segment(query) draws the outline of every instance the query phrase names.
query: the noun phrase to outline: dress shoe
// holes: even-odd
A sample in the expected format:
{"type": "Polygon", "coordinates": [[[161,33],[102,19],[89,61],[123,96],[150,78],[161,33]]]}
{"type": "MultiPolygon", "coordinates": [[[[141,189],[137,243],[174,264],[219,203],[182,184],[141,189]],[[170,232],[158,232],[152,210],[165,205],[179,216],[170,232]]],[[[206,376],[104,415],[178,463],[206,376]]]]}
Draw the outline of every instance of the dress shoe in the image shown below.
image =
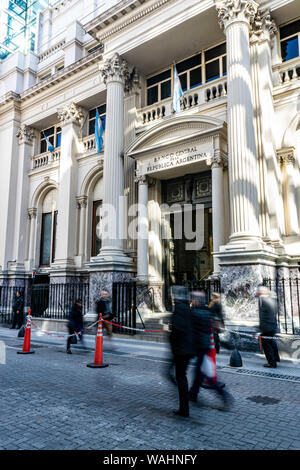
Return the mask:
{"type": "Polygon", "coordinates": [[[178,416],[185,417],[189,417],[189,413],[185,413],[180,411],[181,410],[173,410],[173,413],[178,416]]]}
{"type": "Polygon", "coordinates": [[[268,363],[263,365],[263,366],[267,368],[276,368],[277,367],[276,363],[275,365],[269,364],[268,363]]]}
{"type": "Polygon", "coordinates": [[[191,393],[189,393],[189,401],[196,403],[197,401],[197,396],[191,393]]]}
{"type": "Polygon", "coordinates": [[[69,349],[67,349],[66,353],[68,354],[72,354],[71,350],[69,349]]]}

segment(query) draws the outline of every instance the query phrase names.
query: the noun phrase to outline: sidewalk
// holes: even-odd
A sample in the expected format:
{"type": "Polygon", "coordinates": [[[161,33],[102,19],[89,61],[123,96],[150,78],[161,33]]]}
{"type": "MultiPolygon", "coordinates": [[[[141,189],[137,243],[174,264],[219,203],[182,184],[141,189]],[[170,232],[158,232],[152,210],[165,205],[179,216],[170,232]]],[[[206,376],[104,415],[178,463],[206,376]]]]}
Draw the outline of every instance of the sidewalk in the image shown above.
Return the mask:
{"type": "MultiPolygon", "coordinates": [[[[233,372],[251,374],[282,379],[294,378],[300,380],[300,359],[282,359],[276,369],[267,369],[262,366],[266,362],[264,354],[245,352],[241,352],[243,363],[243,368],[230,368],[229,363],[231,352],[222,348],[220,354],[217,355],[217,368],[225,372],[233,372]]],[[[114,337],[112,345],[106,336],[104,338],[104,354],[135,357],[156,362],[166,362],[170,360],[170,351],[168,343],[155,341],[155,342],[124,338],[114,337]]],[[[67,334],[64,338],[54,336],[55,334],[60,336],[63,334],[53,332],[53,336],[49,336],[32,328],[31,337],[32,344],[45,344],[55,346],[59,346],[63,351],[66,347],[66,342],[67,334]]],[[[0,340],[5,341],[5,339],[16,339],[16,345],[23,346],[23,338],[17,338],[18,331],[0,327],[0,340]]],[[[92,352],[95,346],[95,336],[89,335],[84,336],[85,347],[92,352]]],[[[71,347],[75,355],[77,350],[83,349],[80,343],[71,347]]]]}

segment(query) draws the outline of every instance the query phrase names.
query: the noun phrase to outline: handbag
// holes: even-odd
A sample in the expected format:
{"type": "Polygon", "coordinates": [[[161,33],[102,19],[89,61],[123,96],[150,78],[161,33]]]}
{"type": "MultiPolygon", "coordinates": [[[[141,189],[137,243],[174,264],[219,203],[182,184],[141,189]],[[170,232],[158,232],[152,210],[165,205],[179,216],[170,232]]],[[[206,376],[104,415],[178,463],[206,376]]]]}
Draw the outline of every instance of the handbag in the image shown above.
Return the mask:
{"type": "Polygon", "coordinates": [[[201,366],[201,371],[205,376],[209,378],[213,378],[215,375],[214,364],[211,358],[206,354],[205,353],[201,366]]]}
{"type": "Polygon", "coordinates": [[[77,335],[73,335],[71,338],[71,344],[77,344],[77,335]]]}

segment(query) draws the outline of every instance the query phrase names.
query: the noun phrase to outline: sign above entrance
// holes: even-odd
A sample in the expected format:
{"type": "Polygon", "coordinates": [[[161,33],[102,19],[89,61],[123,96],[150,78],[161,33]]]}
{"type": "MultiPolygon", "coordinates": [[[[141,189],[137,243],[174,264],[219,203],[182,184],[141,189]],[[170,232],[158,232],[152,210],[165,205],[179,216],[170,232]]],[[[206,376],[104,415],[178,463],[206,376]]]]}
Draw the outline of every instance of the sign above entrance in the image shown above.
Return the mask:
{"type": "Polygon", "coordinates": [[[137,160],[137,175],[144,175],[158,172],[186,165],[192,164],[197,162],[206,160],[211,157],[211,153],[203,151],[203,146],[191,145],[184,148],[165,153],[161,155],[156,156],[149,159],[137,160]]]}

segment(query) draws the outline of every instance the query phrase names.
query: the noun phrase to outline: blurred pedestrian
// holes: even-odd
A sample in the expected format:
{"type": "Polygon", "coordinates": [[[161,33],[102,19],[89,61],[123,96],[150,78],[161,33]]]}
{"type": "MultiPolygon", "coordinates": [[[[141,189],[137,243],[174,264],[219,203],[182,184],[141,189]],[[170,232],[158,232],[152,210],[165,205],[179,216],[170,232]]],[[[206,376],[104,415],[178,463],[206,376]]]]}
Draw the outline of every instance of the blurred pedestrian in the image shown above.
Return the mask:
{"type": "Polygon", "coordinates": [[[11,327],[9,328],[13,329],[17,326],[18,330],[22,327],[23,323],[24,305],[24,299],[22,293],[18,290],[15,294],[12,306],[13,314],[13,322],[11,327]]]}
{"type": "Polygon", "coordinates": [[[211,361],[209,357],[210,341],[210,337],[212,330],[212,324],[211,315],[206,304],[206,297],[204,292],[192,292],[191,297],[194,339],[197,358],[194,380],[191,389],[190,387],[189,397],[190,401],[197,402],[197,397],[202,383],[205,379],[210,386],[210,387],[216,391],[223,400],[223,409],[228,410],[232,401],[231,397],[216,380],[216,379],[208,375],[206,371],[202,368],[204,360],[211,361]]]}
{"type": "Polygon", "coordinates": [[[278,329],[277,324],[276,316],[277,310],[277,305],[276,301],[272,296],[270,291],[267,287],[263,286],[259,286],[257,292],[259,300],[259,330],[262,336],[262,345],[266,358],[268,362],[263,367],[273,368],[277,368],[277,364],[280,360],[277,344],[273,338],[276,334],[278,329]]]}
{"type": "MultiPolygon", "coordinates": [[[[102,319],[110,322],[114,320],[115,316],[112,312],[112,304],[109,292],[107,289],[102,289],[100,296],[100,298],[96,303],[96,311],[98,315],[98,317],[101,312],[102,314],[102,319]]],[[[112,341],[113,333],[112,334],[113,326],[111,323],[107,323],[106,321],[103,321],[103,326],[106,330],[109,340],[112,341]]]]}
{"type": "Polygon", "coordinates": [[[220,343],[219,334],[221,330],[225,327],[222,306],[221,301],[221,297],[219,293],[213,293],[212,295],[212,299],[208,306],[209,309],[211,313],[212,322],[214,338],[216,353],[218,354],[220,351],[220,343]]]}
{"type": "Polygon", "coordinates": [[[174,301],[174,312],[171,319],[171,329],[170,340],[173,357],[173,361],[175,365],[176,378],[179,396],[179,409],[174,411],[174,414],[184,417],[189,417],[189,406],[188,383],[186,374],[188,366],[190,360],[195,354],[193,335],[192,315],[189,303],[187,288],[180,286],[172,286],[172,293],[174,301]]]}
{"type": "Polygon", "coordinates": [[[83,332],[82,334],[83,326],[83,322],[82,303],[81,299],[77,299],[73,305],[70,310],[69,315],[68,327],[70,336],[68,337],[67,344],[67,348],[66,352],[69,354],[72,354],[71,349],[71,344],[77,344],[77,336],[74,336],[75,333],[78,333],[78,338],[83,342],[83,332]]]}

